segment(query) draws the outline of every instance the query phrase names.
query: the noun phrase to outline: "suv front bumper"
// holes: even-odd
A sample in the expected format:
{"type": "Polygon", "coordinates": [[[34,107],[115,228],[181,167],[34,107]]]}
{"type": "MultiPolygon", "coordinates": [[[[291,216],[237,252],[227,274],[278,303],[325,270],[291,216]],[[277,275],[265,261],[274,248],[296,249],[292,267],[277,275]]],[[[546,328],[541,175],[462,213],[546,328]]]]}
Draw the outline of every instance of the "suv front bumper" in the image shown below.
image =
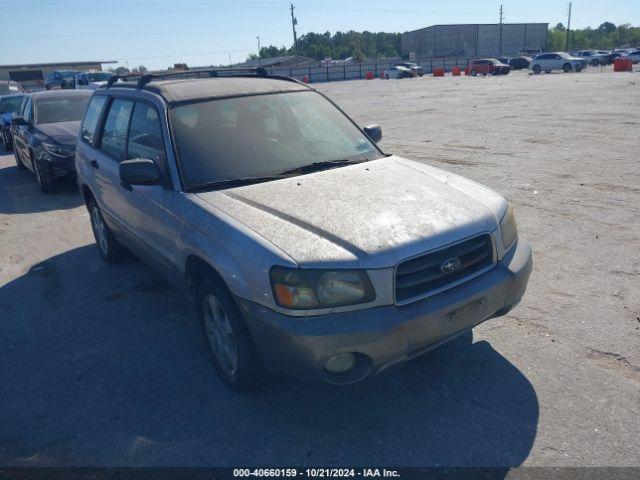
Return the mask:
{"type": "Polygon", "coordinates": [[[524,294],[532,268],[532,251],[529,243],[521,239],[496,266],[481,276],[436,295],[402,306],[392,305],[348,312],[308,317],[293,317],[281,314],[260,305],[240,298],[236,298],[248,326],[255,345],[266,367],[271,370],[288,374],[303,379],[325,381],[329,383],[344,384],[354,382],[420,355],[448,341],[488,319],[503,315],[519,303],[524,294]],[[353,370],[340,374],[331,374],[324,369],[325,362],[333,356],[345,352],[355,353],[358,361],[353,370]]]}

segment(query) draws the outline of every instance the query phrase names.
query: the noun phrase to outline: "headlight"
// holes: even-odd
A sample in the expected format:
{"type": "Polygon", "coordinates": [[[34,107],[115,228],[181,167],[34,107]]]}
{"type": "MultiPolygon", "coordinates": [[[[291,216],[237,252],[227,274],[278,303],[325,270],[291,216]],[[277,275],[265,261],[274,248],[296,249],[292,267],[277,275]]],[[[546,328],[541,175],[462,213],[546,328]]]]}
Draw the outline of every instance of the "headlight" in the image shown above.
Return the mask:
{"type": "Polygon", "coordinates": [[[512,204],[508,204],[507,210],[505,214],[500,222],[500,230],[504,249],[507,250],[513,243],[516,239],[517,235],[517,227],[515,215],[514,211],[511,205],[512,204]]]}
{"type": "Polygon", "coordinates": [[[277,303],[283,307],[293,309],[314,309],[335,307],[369,302],[375,300],[375,292],[367,273],[361,270],[335,270],[297,269],[282,267],[273,267],[270,272],[272,289],[277,303]]]}
{"type": "Polygon", "coordinates": [[[49,153],[61,157],[67,157],[73,155],[74,151],[75,151],[75,147],[66,146],[62,146],[45,143],[43,141],[42,145],[43,149],[49,153]]]}

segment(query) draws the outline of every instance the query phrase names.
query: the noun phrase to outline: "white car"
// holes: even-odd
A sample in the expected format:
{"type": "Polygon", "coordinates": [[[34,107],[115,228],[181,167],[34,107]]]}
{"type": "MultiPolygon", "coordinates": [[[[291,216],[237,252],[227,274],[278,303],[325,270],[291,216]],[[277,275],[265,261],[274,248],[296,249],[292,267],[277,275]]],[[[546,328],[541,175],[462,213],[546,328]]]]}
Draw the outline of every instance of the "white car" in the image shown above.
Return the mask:
{"type": "Polygon", "coordinates": [[[640,49],[636,49],[622,56],[624,57],[621,58],[627,58],[631,59],[633,64],[637,64],[640,63],[640,49]]]}
{"type": "Polygon", "coordinates": [[[587,50],[583,51],[576,52],[576,56],[585,59],[589,65],[596,66],[602,65],[606,65],[608,60],[608,56],[610,52],[604,52],[592,50],[587,50]]]}
{"type": "Polygon", "coordinates": [[[108,80],[114,75],[110,72],[96,71],[91,71],[89,72],[79,72],[74,75],[75,89],[84,89],[95,90],[107,84],[108,80]]]}
{"type": "Polygon", "coordinates": [[[413,77],[413,72],[408,68],[400,66],[393,66],[386,70],[385,75],[385,79],[395,79],[408,78],[413,77]]]}
{"type": "Polygon", "coordinates": [[[582,70],[584,66],[584,60],[580,58],[572,56],[564,52],[550,52],[538,54],[531,62],[530,67],[534,74],[538,74],[544,71],[548,73],[554,70],[562,70],[565,72],[569,72],[574,71],[578,72],[582,70]]]}

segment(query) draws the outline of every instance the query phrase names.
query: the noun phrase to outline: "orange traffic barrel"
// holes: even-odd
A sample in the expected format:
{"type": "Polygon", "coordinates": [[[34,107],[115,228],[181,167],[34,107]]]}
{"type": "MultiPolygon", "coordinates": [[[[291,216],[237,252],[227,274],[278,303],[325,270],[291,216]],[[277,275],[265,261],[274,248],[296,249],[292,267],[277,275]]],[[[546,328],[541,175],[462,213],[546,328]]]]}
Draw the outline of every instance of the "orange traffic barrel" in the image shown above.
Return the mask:
{"type": "Polygon", "coordinates": [[[436,77],[444,77],[445,75],[445,71],[443,67],[438,67],[434,69],[433,70],[433,76],[436,77]]]}
{"type": "Polygon", "coordinates": [[[308,84],[309,83],[310,83],[308,75],[305,75],[303,79],[303,82],[308,84]]]}
{"type": "Polygon", "coordinates": [[[366,71],[365,78],[366,80],[370,80],[374,79],[374,73],[370,71],[368,71],[367,73],[366,71]]]}
{"type": "Polygon", "coordinates": [[[452,70],[452,75],[455,76],[459,76],[461,75],[461,71],[459,67],[455,66],[452,70]]]}

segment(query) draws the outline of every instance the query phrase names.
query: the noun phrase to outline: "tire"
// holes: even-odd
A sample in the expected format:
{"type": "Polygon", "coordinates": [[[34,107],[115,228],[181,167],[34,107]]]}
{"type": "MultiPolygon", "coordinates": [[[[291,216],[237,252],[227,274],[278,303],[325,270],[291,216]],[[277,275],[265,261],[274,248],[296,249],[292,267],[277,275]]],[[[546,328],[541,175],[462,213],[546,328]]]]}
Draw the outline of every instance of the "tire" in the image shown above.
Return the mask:
{"type": "Polygon", "coordinates": [[[532,69],[534,74],[539,74],[541,73],[541,69],[540,65],[534,65],[532,69]]]}
{"type": "Polygon", "coordinates": [[[125,256],[126,250],[117,241],[104,220],[102,213],[95,199],[91,197],[88,202],[88,208],[93,232],[97,247],[101,256],[106,263],[114,264],[122,261],[125,256]]]}
{"type": "Polygon", "coordinates": [[[472,69],[470,73],[471,73],[471,76],[475,77],[479,74],[478,73],[476,69],[472,69]]]}
{"type": "Polygon", "coordinates": [[[574,67],[575,71],[576,72],[581,72],[583,68],[582,65],[577,65],[574,67]]]}
{"type": "Polygon", "coordinates": [[[238,307],[228,289],[221,280],[216,279],[211,276],[204,276],[197,287],[196,302],[198,314],[214,365],[216,371],[221,381],[230,388],[237,391],[249,391],[256,388],[263,373],[263,369],[248,330],[238,307]]]}
{"type": "Polygon", "coordinates": [[[566,74],[567,73],[571,72],[572,68],[572,67],[570,63],[565,63],[563,66],[563,70],[566,74]]]}
{"type": "Polygon", "coordinates": [[[53,180],[43,172],[40,162],[36,159],[34,153],[30,152],[34,172],[36,179],[37,184],[41,192],[46,194],[50,192],[52,188],[53,180]]]}
{"type": "Polygon", "coordinates": [[[14,151],[14,156],[18,170],[24,170],[27,168],[26,167],[22,161],[22,160],[18,152],[17,148],[15,148],[15,144],[13,149],[14,151]]]}
{"type": "Polygon", "coordinates": [[[600,64],[599,60],[595,59],[591,61],[591,65],[595,67],[599,65],[600,64]]]}

